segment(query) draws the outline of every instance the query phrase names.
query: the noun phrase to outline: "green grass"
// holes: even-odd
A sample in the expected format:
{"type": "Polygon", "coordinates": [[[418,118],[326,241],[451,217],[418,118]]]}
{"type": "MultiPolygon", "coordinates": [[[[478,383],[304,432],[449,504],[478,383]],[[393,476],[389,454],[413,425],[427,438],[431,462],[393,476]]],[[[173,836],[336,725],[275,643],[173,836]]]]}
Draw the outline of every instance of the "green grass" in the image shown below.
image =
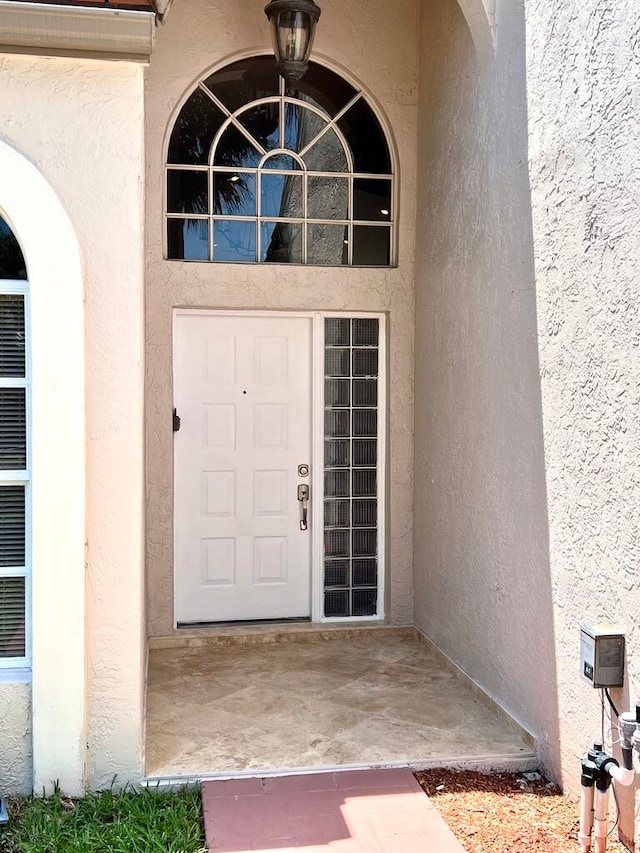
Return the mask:
{"type": "Polygon", "coordinates": [[[178,793],[128,787],[120,792],[110,790],[88,795],[81,800],[71,800],[57,793],[46,799],[33,798],[9,801],[10,822],[8,827],[0,828],[0,853],[200,853],[205,850],[200,794],[199,789],[194,787],[186,788],[178,793]]]}

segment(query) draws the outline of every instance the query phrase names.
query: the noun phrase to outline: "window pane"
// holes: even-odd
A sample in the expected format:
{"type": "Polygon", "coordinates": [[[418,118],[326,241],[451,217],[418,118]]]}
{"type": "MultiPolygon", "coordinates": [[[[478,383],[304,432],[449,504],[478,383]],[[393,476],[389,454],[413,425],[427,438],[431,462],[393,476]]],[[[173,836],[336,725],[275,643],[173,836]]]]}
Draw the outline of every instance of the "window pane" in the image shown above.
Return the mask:
{"type": "Polygon", "coordinates": [[[348,265],[348,226],[344,225],[314,224],[310,223],[308,227],[307,248],[307,260],[309,264],[326,265],[348,265]]]}
{"type": "Polygon", "coordinates": [[[0,279],[27,280],[26,267],[23,255],[17,240],[13,233],[4,219],[0,216],[0,279]]]}
{"type": "Polygon", "coordinates": [[[167,176],[167,209],[169,213],[185,213],[208,214],[208,172],[176,170],[169,170],[167,176]]]}
{"type": "Polygon", "coordinates": [[[377,379],[359,379],[353,381],[353,407],[376,407],[378,403],[377,384],[377,379]]]}
{"type": "Polygon", "coordinates": [[[311,142],[316,138],[326,125],[326,121],[312,111],[307,109],[301,105],[285,103],[285,131],[284,148],[299,153],[311,142]]]}
{"type": "Polygon", "coordinates": [[[214,165],[241,168],[253,168],[257,167],[262,155],[236,126],[230,125],[223,133],[216,147],[214,158],[214,165]]]}
{"type": "Polygon", "coordinates": [[[372,616],[376,614],[377,610],[377,589],[367,590],[358,590],[354,590],[352,594],[353,598],[352,608],[353,610],[353,616],[372,616]]]}
{"type": "Polygon", "coordinates": [[[327,348],[325,352],[325,375],[328,377],[350,377],[350,350],[346,349],[331,348],[327,348]]]}
{"type": "Polygon", "coordinates": [[[354,182],[354,220],[381,221],[391,221],[391,183],[387,180],[373,180],[356,178],[354,182]]]}
{"type": "Polygon", "coordinates": [[[354,346],[378,346],[379,340],[379,323],[377,319],[363,319],[353,319],[353,342],[354,346]]]}
{"type": "Polygon", "coordinates": [[[277,96],[279,92],[279,79],[274,56],[262,56],[249,59],[241,60],[211,75],[205,82],[208,89],[213,92],[226,107],[232,112],[253,101],[267,97],[277,96]]]}
{"type": "Polygon", "coordinates": [[[182,260],[207,260],[209,256],[208,245],[208,220],[182,219],[169,219],[167,223],[168,233],[168,258],[182,260]]]}
{"type": "Polygon", "coordinates": [[[0,578],[0,658],[24,657],[26,653],[25,610],[26,604],[26,582],[24,577],[11,577],[9,578],[0,578]]]}
{"type": "Polygon", "coordinates": [[[284,154],[274,154],[264,161],[262,168],[268,170],[299,171],[301,167],[298,161],[294,157],[284,154]]]}
{"type": "Polygon", "coordinates": [[[308,219],[337,219],[346,220],[349,215],[349,185],[348,178],[309,176],[307,189],[308,195],[308,219]]]}
{"type": "Polygon", "coordinates": [[[349,601],[350,595],[348,590],[332,590],[325,593],[325,615],[327,618],[334,617],[345,617],[349,616],[349,601]]]}
{"type": "Polygon", "coordinates": [[[224,122],[226,117],[206,94],[201,89],[197,89],[183,106],[172,132],[168,153],[168,162],[174,164],[197,165],[208,165],[211,147],[216,134],[224,122]]]}
{"type": "Polygon", "coordinates": [[[335,440],[333,441],[325,441],[325,468],[350,466],[350,441],[346,440],[335,440]]]}
{"type": "Polygon", "coordinates": [[[213,172],[213,212],[218,215],[237,216],[253,216],[257,215],[256,200],[256,173],[245,173],[234,171],[227,172],[213,172]]]}
{"type": "Polygon", "coordinates": [[[222,262],[233,262],[256,263],[256,222],[233,221],[227,220],[215,220],[214,225],[214,260],[222,262]]]}
{"type": "Polygon", "coordinates": [[[327,347],[336,346],[349,346],[351,342],[351,320],[340,318],[327,318],[325,321],[325,344],[327,347]]]}
{"type": "Polygon", "coordinates": [[[302,264],[302,226],[288,223],[268,223],[262,222],[261,227],[261,261],[266,262],[293,263],[302,264]]]}
{"type": "Polygon", "coordinates": [[[0,376],[20,378],[25,376],[25,330],[24,297],[20,295],[0,295],[0,376]]]}
{"type": "Polygon", "coordinates": [[[256,141],[267,151],[282,147],[280,139],[280,103],[275,103],[262,104],[239,115],[238,120],[249,132],[256,141]]]}
{"type": "Polygon", "coordinates": [[[332,501],[325,501],[325,528],[346,528],[350,527],[350,502],[347,500],[336,500],[332,501]]]}
{"type": "Polygon", "coordinates": [[[343,78],[321,65],[311,62],[308,71],[302,79],[288,83],[286,91],[287,95],[309,102],[321,108],[331,117],[335,116],[356,94],[356,89],[343,78]]]}
{"type": "Polygon", "coordinates": [[[366,174],[390,174],[391,168],[388,146],[379,123],[369,105],[362,98],[339,120],[338,125],[344,134],[351,149],[354,159],[354,171],[366,174]]]}
{"type": "Polygon", "coordinates": [[[0,393],[0,469],[7,470],[26,470],[26,392],[24,388],[1,388],[0,393]]]}
{"type": "Polygon", "coordinates": [[[389,228],[378,226],[354,226],[353,264],[357,266],[388,266],[390,262],[390,236],[391,232],[389,228]]]}
{"type": "Polygon", "coordinates": [[[261,177],[261,215],[266,217],[303,218],[303,183],[302,176],[282,175],[275,173],[263,173],[261,177]]]}
{"type": "Polygon", "coordinates": [[[336,560],[325,560],[325,587],[344,587],[349,585],[349,560],[336,560]]]}
{"type": "Polygon", "coordinates": [[[351,399],[350,388],[351,383],[348,379],[344,380],[329,379],[325,381],[325,406],[332,407],[349,407],[351,399]]]}
{"type": "Polygon", "coordinates": [[[25,490],[23,486],[0,486],[0,567],[21,568],[25,566],[25,490]]]}
{"type": "Polygon", "coordinates": [[[334,130],[330,129],[313,145],[304,157],[307,169],[311,171],[330,172],[349,172],[349,167],[347,159],[342,143],[334,130]]]}

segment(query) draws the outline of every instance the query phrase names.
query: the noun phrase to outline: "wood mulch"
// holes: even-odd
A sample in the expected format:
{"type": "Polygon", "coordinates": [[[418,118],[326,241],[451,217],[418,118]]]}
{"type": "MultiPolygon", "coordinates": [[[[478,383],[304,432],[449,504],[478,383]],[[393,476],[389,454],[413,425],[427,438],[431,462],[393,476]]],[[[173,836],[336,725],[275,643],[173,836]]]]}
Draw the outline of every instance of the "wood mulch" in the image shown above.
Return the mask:
{"type": "MultiPolygon", "coordinates": [[[[579,813],[577,804],[561,794],[557,787],[540,776],[526,780],[523,774],[500,773],[488,775],[473,771],[456,771],[435,769],[415,773],[418,781],[468,853],[579,853],[578,841],[579,813]]],[[[617,830],[609,835],[607,853],[627,853],[627,849],[617,840],[617,830]]],[[[615,817],[615,804],[611,796],[610,813],[615,817]]]]}

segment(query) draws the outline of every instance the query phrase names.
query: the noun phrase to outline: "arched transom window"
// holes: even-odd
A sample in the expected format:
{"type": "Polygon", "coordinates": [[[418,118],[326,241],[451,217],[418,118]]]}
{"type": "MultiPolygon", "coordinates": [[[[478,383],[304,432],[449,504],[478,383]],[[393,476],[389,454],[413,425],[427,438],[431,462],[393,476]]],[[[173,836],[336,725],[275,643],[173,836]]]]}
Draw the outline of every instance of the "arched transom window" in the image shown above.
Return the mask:
{"type": "Polygon", "coordinates": [[[287,83],[279,77],[273,57],[263,56],[237,62],[202,80],[182,107],[174,126],[169,143],[166,179],[167,258],[194,261],[373,266],[390,266],[393,262],[394,230],[394,191],[390,151],[381,125],[362,92],[330,70],[313,62],[303,80],[287,83]]]}

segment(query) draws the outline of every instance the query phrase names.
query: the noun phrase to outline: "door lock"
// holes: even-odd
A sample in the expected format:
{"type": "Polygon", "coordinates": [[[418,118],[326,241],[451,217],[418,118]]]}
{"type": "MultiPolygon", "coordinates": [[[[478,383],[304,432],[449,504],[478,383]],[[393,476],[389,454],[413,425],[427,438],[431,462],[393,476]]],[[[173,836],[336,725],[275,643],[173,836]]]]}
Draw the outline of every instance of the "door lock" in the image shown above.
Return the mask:
{"type": "Polygon", "coordinates": [[[300,530],[304,531],[308,530],[308,504],[310,493],[310,488],[308,484],[298,484],[297,495],[298,500],[301,504],[302,516],[300,523],[300,530]]]}
{"type": "Polygon", "coordinates": [[[308,477],[310,472],[309,466],[305,464],[302,464],[298,466],[298,475],[301,477],[308,477]]]}

